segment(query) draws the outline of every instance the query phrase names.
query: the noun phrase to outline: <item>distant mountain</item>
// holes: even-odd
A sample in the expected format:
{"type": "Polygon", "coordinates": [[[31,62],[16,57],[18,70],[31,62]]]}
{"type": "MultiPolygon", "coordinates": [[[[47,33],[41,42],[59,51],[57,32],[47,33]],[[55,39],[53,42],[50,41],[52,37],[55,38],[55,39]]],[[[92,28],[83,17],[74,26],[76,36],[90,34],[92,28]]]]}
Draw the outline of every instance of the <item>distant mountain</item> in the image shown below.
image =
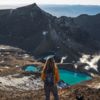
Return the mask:
{"type": "MultiPolygon", "coordinates": [[[[50,4],[48,5],[39,5],[40,8],[49,13],[55,16],[59,16],[57,17],[63,16],[74,17],[78,16],[82,14],[95,15],[99,13],[100,13],[100,6],[96,5],[58,5],[52,4],[54,5],[50,4]]],[[[0,5],[0,9],[15,9],[22,6],[26,5],[28,4],[20,4],[18,5],[0,5]]]]}
{"type": "Polygon", "coordinates": [[[22,7],[16,9],[0,10],[0,44],[4,44],[18,47],[23,49],[29,52],[35,56],[36,57],[41,57],[48,54],[54,54],[61,57],[64,56],[68,56],[68,61],[77,61],[81,55],[81,53],[89,53],[87,54],[98,52],[100,49],[100,34],[99,36],[100,30],[100,14],[95,15],[93,16],[85,15],[81,15],[75,18],[67,17],[63,16],[58,18],[46,12],[39,8],[36,4],[31,4],[33,5],[30,5],[22,7]]]}
{"type": "Polygon", "coordinates": [[[92,5],[40,5],[40,9],[41,8],[47,12],[48,12],[54,15],[59,17],[62,16],[74,17],[78,16],[82,14],[94,15],[100,13],[100,6],[92,5]]]}
{"type": "Polygon", "coordinates": [[[100,33],[99,35],[100,29],[100,21],[99,23],[100,18],[100,14],[94,15],[95,16],[91,16],[84,14],[82,15],[81,15],[74,19],[75,23],[79,25],[79,26],[85,30],[96,40],[100,40],[100,33]]]}

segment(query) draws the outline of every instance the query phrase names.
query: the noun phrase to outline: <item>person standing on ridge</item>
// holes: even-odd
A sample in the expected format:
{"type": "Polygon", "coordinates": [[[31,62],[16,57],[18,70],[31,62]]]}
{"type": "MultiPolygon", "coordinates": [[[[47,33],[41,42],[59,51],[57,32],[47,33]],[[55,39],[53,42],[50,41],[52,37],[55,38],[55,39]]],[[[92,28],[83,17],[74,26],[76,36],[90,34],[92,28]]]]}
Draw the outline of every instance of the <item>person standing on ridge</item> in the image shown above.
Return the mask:
{"type": "Polygon", "coordinates": [[[50,100],[50,92],[52,92],[54,97],[54,100],[59,100],[58,92],[57,88],[57,84],[59,80],[59,74],[58,69],[55,63],[54,58],[49,58],[46,62],[44,67],[43,68],[42,72],[41,77],[44,82],[44,88],[45,92],[46,100],[50,100]]]}

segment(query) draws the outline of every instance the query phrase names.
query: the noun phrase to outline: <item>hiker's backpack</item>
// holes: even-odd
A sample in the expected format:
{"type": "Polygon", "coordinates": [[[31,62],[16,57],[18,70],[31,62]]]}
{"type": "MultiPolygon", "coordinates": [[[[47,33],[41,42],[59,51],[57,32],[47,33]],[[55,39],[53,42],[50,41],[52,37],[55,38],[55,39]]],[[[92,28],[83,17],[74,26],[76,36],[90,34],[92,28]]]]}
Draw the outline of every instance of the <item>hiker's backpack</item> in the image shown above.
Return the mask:
{"type": "Polygon", "coordinates": [[[45,84],[49,86],[53,86],[54,84],[54,74],[52,73],[46,73],[46,75],[45,84]]]}

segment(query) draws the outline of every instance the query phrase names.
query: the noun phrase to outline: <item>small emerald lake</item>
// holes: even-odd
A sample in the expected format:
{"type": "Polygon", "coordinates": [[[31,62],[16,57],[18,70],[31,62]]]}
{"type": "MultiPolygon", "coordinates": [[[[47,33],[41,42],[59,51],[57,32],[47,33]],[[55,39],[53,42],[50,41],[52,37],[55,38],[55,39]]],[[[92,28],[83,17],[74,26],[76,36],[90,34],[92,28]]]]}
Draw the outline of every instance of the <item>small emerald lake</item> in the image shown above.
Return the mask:
{"type": "Polygon", "coordinates": [[[34,72],[38,71],[37,67],[33,65],[28,65],[30,66],[25,66],[24,70],[30,72],[34,72]]]}
{"type": "MultiPolygon", "coordinates": [[[[59,69],[60,79],[61,80],[65,81],[64,82],[69,84],[70,85],[74,85],[79,83],[82,82],[92,79],[89,75],[82,73],[75,72],[64,69],[59,69]]],[[[30,72],[36,72],[40,70],[35,66],[33,65],[28,65],[30,66],[25,66],[24,70],[30,72]]]]}
{"type": "Polygon", "coordinates": [[[92,79],[89,75],[82,73],[81,73],[70,71],[63,69],[59,69],[60,77],[61,80],[64,80],[64,82],[69,84],[72,85],[77,84],[81,82],[86,81],[92,79]]]}

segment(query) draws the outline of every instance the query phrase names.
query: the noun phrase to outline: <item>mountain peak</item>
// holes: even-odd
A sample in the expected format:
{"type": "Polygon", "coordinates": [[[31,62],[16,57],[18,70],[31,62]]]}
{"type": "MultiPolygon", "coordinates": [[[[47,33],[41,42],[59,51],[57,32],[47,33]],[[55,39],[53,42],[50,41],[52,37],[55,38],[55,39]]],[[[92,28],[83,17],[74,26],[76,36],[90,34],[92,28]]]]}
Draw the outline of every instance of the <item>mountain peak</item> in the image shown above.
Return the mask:
{"type": "Polygon", "coordinates": [[[19,9],[30,9],[41,10],[36,3],[34,3],[29,5],[28,5],[18,8],[19,9]]]}
{"type": "Polygon", "coordinates": [[[37,4],[35,3],[25,6],[27,7],[38,8],[39,8],[37,4]]]}
{"type": "Polygon", "coordinates": [[[36,3],[31,4],[32,6],[37,7],[38,7],[36,3]]]}

